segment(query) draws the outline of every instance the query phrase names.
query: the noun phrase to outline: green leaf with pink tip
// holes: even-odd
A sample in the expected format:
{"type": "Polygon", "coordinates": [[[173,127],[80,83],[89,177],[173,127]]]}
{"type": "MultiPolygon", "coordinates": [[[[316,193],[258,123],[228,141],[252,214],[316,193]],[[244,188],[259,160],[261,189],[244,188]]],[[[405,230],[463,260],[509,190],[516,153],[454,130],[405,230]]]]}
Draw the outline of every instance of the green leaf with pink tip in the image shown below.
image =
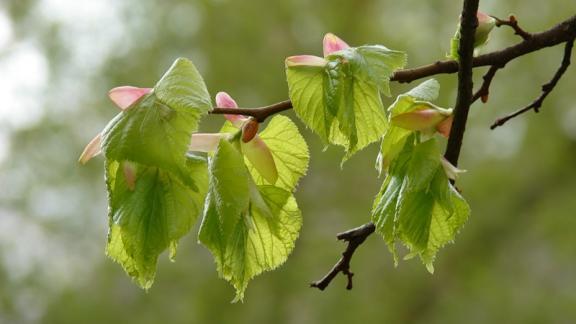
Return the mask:
{"type": "Polygon", "coordinates": [[[372,212],[372,220],[376,226],[377,232],[381,234],[393,254],[396,263],[398,259],[395,244],[399,242],[406,246],[409,251],[407,258],[418,255],[429,271],[433,273],[433,262],[439,249],[448,243],[453,241],[457,233],[462,227],[471,212],[467,203],[449,182],[446,174],[441,164],[441,155],[437,144],[434,138],[418,144],[415,136],[411,135],[405,140],[402,150],[392,162],[379,194],[377,195],[372,212]]]}
{"type": "MultiPolygon", "coordinates": [[[[129,275],[143,288],[150,288],[154,279],[158,256],[168,248],[173,259],[178,240],[187,233],[202,210],[204,198],[208,188],[206,159],[187,154],[190,144],[191,135],[197,128],[199,119],[211,109],[210,99],[203,81],[191,61],[178,58],[152,90],[132,87],[122,87],[111,90],[110,96],[123,110],[106,126],[101,136],[102,148],[106,161],[106,178],[109,201],[109,233],[107,254],[122,266],[129,275]]],[[[99,140],[95,138],[80,158],[84,161],[96,154],[99,140]]]]}
{"type": "Polygon", "coordinates": [[[102,146],[105,158],[115,160],[129,160],[151,166],[156,166],[182,176],[185,171],[185,157],[190,141],[191,135],[197,128],[199,119],[211,109],[210,98],[203,81],[195,67],[189,60],[181,58],[176,60],[150,93],[144,95],[128,109],[121,112],[109,123],[103,132],[102,139],[102,146]]]}
{"type": "Polygon", "coordinates": [[[232,142],[221,141],[218,149],[210,160],[210,187],[203,219],[199,234],[199,241],[210,250],[214,257],[220,276],[231,283],[236,289],[236,301],[242,300],[249,281],[258,274],[274,269],[284,263],[293,248],[302,223],[301,214],[294,198],[290,192],[279,187],[268,185],[258,185],[249,175],[236,141],[232,142]],[[223,208],[219,205],[227,201],[234,205],[223,208]],[[229,193],[234,193],[234,200],[230,200],[229,193]]]}
{"type": "Polygon", "coordinates": [[[162,169],[133,162],[106,160],[106,177],[109,205],[109,231],[106,252],[109,257],[120,264],[139,286],[146,289],[150,288],[154,280],[159,255],[169,248],[170,258],[174,260],[177,245],[180,238],[189,232],[202,210],[204,200],[208,187],[208,177],[205,159],[189,155],[186,159],[187,180],[183,180],[171,173],[162,169]],[[192,181],[196,186],[188,186],[192,181]]]}
{"type": "MultiPolygon", "coordinates": [[[[438,130],[438,126],[442,125],[442,122],[450,118],[452,111],[449,109],[440,108],[429,102],[435,100],[438,96],[440,84],[433,78],[424,82],[407,92],[398,96],[394,103],[388,108],[390,125],[386,133],[383,137],[379,154],[377,159],[376,168],[381,173],[386,171],[392,160],[395,159],[402,149],[408,136],[417,131],[422,131],[428,133],[433,133],[438,130]]],[[[449,124],[447,129],[442,129],[443,132],[449,131],[449,124]]]]}
{"type": "Polygon", "coordinates": [[[407,58],[404,53],[390,50],[382,46],[361,46],[356,48],[337,45],[331,46],[325,58],[326,62],[324,66],[316,64],[307,65],[301,64],[292,64],[289,57],[286,64],[286,70],[290,99],[299,118],[328,144],[343,146],[346,152],[345,160],[366,146],[382,137],[387,128],[387,118],[380,98],[381,94],[389,94],[389,79],[394,71],[403,67],[407,58]]]}

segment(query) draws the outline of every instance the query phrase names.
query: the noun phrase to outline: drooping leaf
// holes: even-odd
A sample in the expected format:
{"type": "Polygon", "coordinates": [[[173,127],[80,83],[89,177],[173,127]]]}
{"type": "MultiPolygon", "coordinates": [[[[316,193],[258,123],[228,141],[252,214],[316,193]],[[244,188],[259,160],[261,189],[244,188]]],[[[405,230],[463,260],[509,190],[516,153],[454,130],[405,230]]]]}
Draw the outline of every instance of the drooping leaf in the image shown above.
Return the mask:
{"type": "Polygon", "coordinates": [[[301,214],[291,193],[278,187],[267,185],[257,185],[248,177],[248,189],[243,197],[242,204],[234,208],[218,209],[218,202],[224,199],[220,193],[233,192],[239,190],[239,186],[244,186],[245,174],[249,172],[241,158],[241,152],[232,144],[222,141],[214,156],[212,161],[228,161],[224,164],[211,162],[211,184],[199,236],[200,242],[208,248],[215,258],[219,274],[236,288],[236,300],[242,300],[248,283],[253,277],[265,271],[274,269],[283,263],[292,250],[302,223],[301,214]],[[240,167],[245,169],[241,177],[233,177],[232,173],[220,171],[216,168],[226,168],[235,170],[240,167]],[[247,194],[249,204],[243,205],[247,194]],[[238,166],[232,167],[232,162],[238,166]],[[225,189],[221,187],[230,187],[225,189]]]}
{"type": "Polygon", "coordinates": [[[405,141],[399,154],[392,165],[390,165],[390,169],[374,202],[372,213],[372,220],[375,225],[376,229],[383,237],[393,255],[396,265],[398,260],[396,252],[395,245],[397,237],[397,221],[398,223],[397,212],[401,199],[400,195],[404,180],[405,174],[411,159],[411,154],[414,148],[414,136],[409,136],[405,141]]]}
{"type": "Polygon", "coordinates": [[[224,139],[220,141],[216,154],[210,160],[210,190],[216,198],[214,202],[218,212],[222,217],[221,222],[224,226],[229,227],[239,219],[242,213],[246,212],[249,206],[250,196],[250,175],[243,162],[243,156],[231,143],[224,139]]]}
{"type": "Polygon", "coordinates": [[[102,133],[102,146],[106,161],[106,179],[109,201],[109,230],[107,254],[122,266],[129,275],[143,288],[148,288],[153,284],[158,256],[170,247],[170,258],[174,257],[178,240],[187,233],[201,212],[208,187],[207,166],[205,159],[187,154],[192,132],[197,129],[198,120],[211,109],[210,98],[203,81],[192,63],[185,59],[177,59],[153,89],[116,88],[112,94],[118,103],[128,106],[110,122],[102,133]]]}
{"type": "Polygon", "coordinates": [[[412,150],[410,160],[407,166],[405,176],[405,186],[404,191],[429,191],[432,180],[440,166],[441,153],[438,145],[436,139],[432,138],[415,146],[412,150]]]}
{"type": "Polygon", "coordinates": [[[430,272],[433,272],[433,262],[439,249],[448,243],[453,242],[455,237],[458,232],[466,222],[471,212],[469,205],[465,200],[448,181],[443,170],[439,169],[437,176],[441,179],[437,182],[441,185],[434,191],[436,198],[436,202],[433,209],[427,249],[420,253],[420,257],[430,272]]]}
{"type": "Polygon", "coordinates": [[[402,242],[410,251],[409,257],[418,255],[426,266],[429,271],[433,272],[433,261],[438,250],[447,243],[453,241],[455,236],[470,215],[470,210],[466,202],[449,182],[440,161],[441,157],[435,140],[431,139],[422,143],[414,144],[415,138],[413,134],[404,140],[403,148],[392,161],[381,189],[375,200],[372,215],[372,220],[376,227],[377,232],[381,234],[389,247],[396,262],[397,258],[394,246],[396,242],[402,242]]]}
{"type": "Polygon", "coordinates": [[[188,179],[184,180],[165,170],[132,162],[107,160],[106,174],[109,199],[109,232],[106,250],[107,255],[120,264],[129,275],[143,288],[147,289],[153,284],[158,256],[170,247],[170,258],[174,258],[178,240],[188,232],[201,212],[208,185],[206,162],[203,158],[188,156],[185,163],[188,179]],[[194,182],[194,187],[188,185],[194,182]]]}

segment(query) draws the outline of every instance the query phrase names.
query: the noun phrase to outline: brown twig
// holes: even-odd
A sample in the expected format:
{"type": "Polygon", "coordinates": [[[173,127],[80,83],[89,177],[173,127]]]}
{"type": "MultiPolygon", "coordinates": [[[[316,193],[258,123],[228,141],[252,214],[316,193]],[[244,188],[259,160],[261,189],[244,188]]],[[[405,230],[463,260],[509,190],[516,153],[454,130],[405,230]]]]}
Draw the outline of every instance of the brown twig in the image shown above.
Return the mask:
{"type": "Polygon", "coordinates": [[[348,241],[348,244],[340,259],[326,275],[321,279],[310,284],[309,286],[324,290],[340,272],[347,276],[347,284],[346,289],[350,290],[353,286],[352,281],[353,274],[350,270],[350,263],[353,255],[358,246],[362,244],[368,236],[370,236],[375,230],[374,224],[370,222],[359,227],[337,234],[337,240],[348,241]]]}
{"type": "Polygon", "coordinates": [[[473,82],[472,78],[473,74],[473,64],[474,38],[476,28],[478,24],[477,15],[479,0],[464,0],[460,24],[460,34],[461,36],[458,48],[459,62],[458,81],[457,96],[454,111],[454,117],[446,149],[444,156],[452,165],[457,166],[459,156],[468,116],[469,109],[472,101],[473,82]]]}
{"type": "Polygon", "coordinates": [[[223,114],[242,115],[251,116],[259,122],[263,122],[269,116],[292,108],[292,104],[290,100],[279,102],[274,104],[257,108],[215,108],[209,113],[214,114],[223,114]]]}
{"type": "MultiPolygon", "coordinates": [[[[491,66],[504,66],[509,62],[521,56],[540,50],[544,48],[553,46],[573,40],[576,36],[576,15],[569,18],[555,26],[543,32],[532,34],[530,38],[524,40],[517,44],[501,50],[474,57],[472,61],[472,67],[491,66]]],[[[414,68],[396,71],[392,77],[391,81],[406,83],[430,76],[441,74],[449,74],[458,72],[458,62],[453,60],[445,60],[414,68]]],[[[253,117],[261,122],[271,115],[292,108],[291,102],[288,100],[258,108],[214,108],[211,114],[239,114],[253,117]]]]}
{"type": "Polygon", "coordinates": [[[503,67],[494,65],[490,67],[490,68],[483,77],[483,82],[481,86],[476,92],[473,96],[472,99],[471,103],[473,103],[479,99],[484,103],[488,102],[489,93],[489,89],[492,81],[497,71],[503,67]]]}
{"type": "Polygon", "coordinates": [[[507,26],[511,27],[514,30],[516,35],[519,35],[522,39],[527,40],[533,36],[529,33],[524,30],[520,27],[516,18],[514,15],[510,15],[507,20],[500,19],[494,16],[490,16],[496,20],[496,24],[495,25],[496,27],[507,26]]]}
{"type": "Polygon", "coordinates": [[[537,114],[546,97],[550,94],[557,84],[567,69],[571,62],[571,55],[574,43],[574,39],[566,43],[563,58],[560,66],[554,75],[551,80],[542,86],[542,91],[539,97],[531,103],[525,107],[518,110],[504,117],[497,119],[489,128],[493,130],[497,127],[501,126],[511,119],[524,113],[530,110],[534,110],[537,114]]]}

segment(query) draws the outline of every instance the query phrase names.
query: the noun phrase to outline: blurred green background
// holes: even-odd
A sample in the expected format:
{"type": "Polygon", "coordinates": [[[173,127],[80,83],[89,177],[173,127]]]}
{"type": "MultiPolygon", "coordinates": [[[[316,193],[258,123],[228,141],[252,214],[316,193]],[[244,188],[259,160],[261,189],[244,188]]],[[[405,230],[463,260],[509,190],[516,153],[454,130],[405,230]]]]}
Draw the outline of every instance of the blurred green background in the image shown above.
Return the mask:
{"type": "MultiPolygon", "coordinates": [[[[162,256],[155,285],[147,293],[138,288],[104,253],[107,217],[102,158],[98,158],[82,168],[76,161],[85,144],[118,112],[105,95],[108,89],[119,85],[152,86],[176,57],[185,56],[195,61],[213,94],[223,89],[233,95],[242,106],[253,107],[287,99],[283,59],[294,54],[320,54],[323,34],[332,31],[352,45],[376,43],[408,52],[411,68],[445,57],[461,6],[460,1],[326,0],[317,1],[147,0],[0,0],[0,323],[474,323],[572,323],[576,318],[576,203],[576,69],[570,69],[538,115],[529,113],[492,132],[487,128],[495,118],[532,101],[560,63],[563,47],[551,48],[510,63],[494,80],[488,105],[474,104],[467,131],[460,166],[468,171],[458,183],[472,207],[472,216],[455,243],[440,251],[433,276],[416,260],[404,261],[396,269],[382,239],[374,234],[358,251],[353,261],[355,288],[346,292],[344,278],[340,275],[324,293],[307,287],[309,282],[326,274],[345,246],[335,240],[335,233],[367,222],[373,198],[381,183],[373,168],[376,144],[354,156],[340,171],[341,149],[331,148],[323,153],[320,141],[298,122],[311,147],[311,166],[296,195],[304,214],[304,227],[291,258],[280,269],[257,277],[249,286],[244,304],[230,304],[235,292],[228,283],[218,278],[210,253],[196,242],[197,226],[181,243],[176,264],[162,256]]],[[[540,31],[576,13],[576,3],[564,0],[496,1],[481,1],[481,10],[502,17],[514,12],[528,31],[540,31]]],[[[443,91],[438,104],[451,107],[455,99],[455,75],[439,76],[443,91]]],[[[509,29],[495,30],[485,52],[520,41],[509,29]]],[[[214,130],[223,122],[221,116],[208,116],[202,123],[203,130],[214,130]]],[[[413,85],[392,85],[396,95],[413,85]]],[[[476,85],[484,70],[476,69],[476,85]]]]}

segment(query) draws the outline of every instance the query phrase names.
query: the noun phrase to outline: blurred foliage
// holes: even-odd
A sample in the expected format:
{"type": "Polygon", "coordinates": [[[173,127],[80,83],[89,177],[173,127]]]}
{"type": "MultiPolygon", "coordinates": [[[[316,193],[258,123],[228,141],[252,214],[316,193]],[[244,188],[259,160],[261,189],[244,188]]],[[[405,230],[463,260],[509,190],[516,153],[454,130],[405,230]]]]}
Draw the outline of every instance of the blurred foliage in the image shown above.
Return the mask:
{"type": "MultiPolygon", "coordinates": [[[[0,7],[0,66],[2,107],[0,113],[0,321],[4,323],[132,323],[399,323],[570,323],[576,316],[576,246],[573,232],[576,227],[576,105],[574,101],[575,72],[571,68],[538,115],[529,113],[492,132],[487,128],[496,117],[530,102],[558,66],[563,49],[559,47],[532,54],[512,63],[496,76],[488,104],[475,103],[465,138],[460,167],[470,170],[458,182],[472,208],[472,216],[455,242],[440,252],[432,276],[416,261],[406,261],[395,269],[384,242],[374,235],[361,247],[353,261],[355,288],[346,292],[344,277],[339,277],[324,293],[308,288],[308,283],[324,274],[337,259],[344,246],[334,240],[335,233],[368,222],[371,204],[381,182],[373,167],[378,145],[369,147],[339,168],[342,151],[333,147],[324,152],[318,138],[305,130],[312,154],[311,167],[296,193],[305,222],[294,253],[281,268],[256,279],[247,291],[244,304],[230,304],[234,289],[218,278],[210,253],[196,242],[197,227],[182,241],[175,265],[162,258],[155,286],[147,293],[137,287],[104,253],[106,237],[106,201],[101,158],[82,168],[75,162],[83,147],[116,112],[106,97],[106,90],[119,85],[151,86],[177,56],[189,57],[198,65],[212,94],[224,89],[249,108],[287,99],[283,61],[286,56],[304,53],[321,55],[321,39],[325,32],[334,32],[352,45],[377,43],[408,52],[409,67],[432,62],[445,57],[461,5],[453,1],[332,0],[308,1],[155,0],[141,1],[3,0],[0,7]]],[[[537,32],[575,13],[574,1],[489,1],[480,3],[484,12],[504,17],[513,11],[527,30],[537,32]]],[[[495,30],[484,52],[503,47],[520,40],[505,28],[495,30]]],[[[442,87],[439,106],[451,106],[455,98],[455,75],[439,76],[442,87]]],[[[202,129],[215,130],[223,121],[219,116],[205,118],[202,129]]],[[[395,95],[413,85],[393,85],[395,95]]],[[[477,69],[475,76],[478,85],[483,69],[477,69]]]]}

